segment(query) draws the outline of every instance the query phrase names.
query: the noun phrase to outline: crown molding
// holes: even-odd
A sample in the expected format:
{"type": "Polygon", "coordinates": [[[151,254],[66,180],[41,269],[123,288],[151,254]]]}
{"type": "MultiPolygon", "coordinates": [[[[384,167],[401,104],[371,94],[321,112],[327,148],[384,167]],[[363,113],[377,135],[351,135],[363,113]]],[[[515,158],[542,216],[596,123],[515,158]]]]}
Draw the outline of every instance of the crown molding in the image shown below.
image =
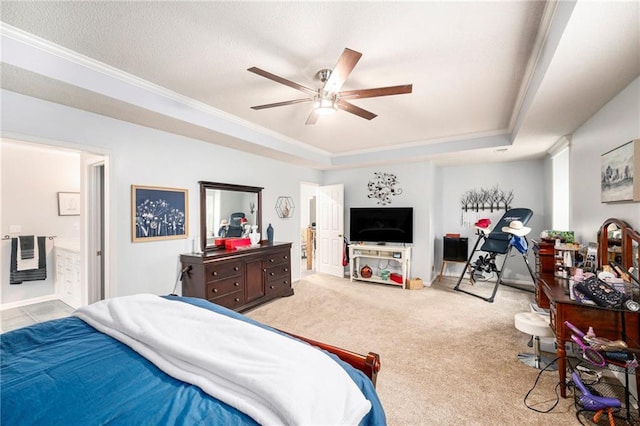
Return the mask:
{"type": "Polygon", "coordinates": [[[174,118],[242,139],[265,148],[278,150],[326,165],[330,164],[330,152],[311,146],[218,109],[160,86],[76,52],[4,23],[0,23],[0,31],[3,41],[2,61],[21,68],[94,92],[174,118]],[[54,69],[59,73],[68,72],[73,78],[54,73],[54,69]],[[61,65],[56,67],[42,66],[52,62],[61,65]]]}
{"type": "Polygon", "coordinates": [[[565,135],[559,139],[551,146],[547,152],[552,159],[556,156],[561,153],[570,146],[571,142],[571,135],[565,135]]]}

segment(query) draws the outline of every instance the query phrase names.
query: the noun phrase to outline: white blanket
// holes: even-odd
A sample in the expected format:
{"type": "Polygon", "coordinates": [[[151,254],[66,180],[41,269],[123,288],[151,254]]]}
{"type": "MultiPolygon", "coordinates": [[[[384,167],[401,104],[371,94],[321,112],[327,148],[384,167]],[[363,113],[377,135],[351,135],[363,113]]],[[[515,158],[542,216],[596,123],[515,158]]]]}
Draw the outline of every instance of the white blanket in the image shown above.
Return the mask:
{"type": "Polygon", "coordinates": [[[323,352],[304,343],[226,316],[182,302],[168,300],[155,295],[142,294],[104,300],[76,310],[75,315],[100,331],[126,344],[170,376],[197,386],[210,395],[242,411],[262,425],[357,425],[370,409],[371,404],[342,367],[323,352]]]}

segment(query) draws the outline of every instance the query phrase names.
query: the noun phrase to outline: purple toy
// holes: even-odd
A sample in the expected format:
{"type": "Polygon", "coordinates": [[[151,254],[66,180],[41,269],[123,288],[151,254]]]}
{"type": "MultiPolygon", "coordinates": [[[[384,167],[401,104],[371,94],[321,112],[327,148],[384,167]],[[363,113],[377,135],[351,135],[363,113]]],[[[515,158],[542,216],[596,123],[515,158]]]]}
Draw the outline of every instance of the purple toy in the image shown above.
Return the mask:
{"type": "Polygon", "coordinates": [[[614,426],[615,422],[613,418],[612,408],[620,408],[621,406],[620,400],[615,398],[596,396],[591,393],[581,381],[579,376],[576,372],[572,372],[572,379],[574,383],[581,392],[582,394],[579,399],[579,403],[587,410],[596,412],[593,419],[596,424],[603,413],[606,411],[609,418],[610,425],[614,426]]]}

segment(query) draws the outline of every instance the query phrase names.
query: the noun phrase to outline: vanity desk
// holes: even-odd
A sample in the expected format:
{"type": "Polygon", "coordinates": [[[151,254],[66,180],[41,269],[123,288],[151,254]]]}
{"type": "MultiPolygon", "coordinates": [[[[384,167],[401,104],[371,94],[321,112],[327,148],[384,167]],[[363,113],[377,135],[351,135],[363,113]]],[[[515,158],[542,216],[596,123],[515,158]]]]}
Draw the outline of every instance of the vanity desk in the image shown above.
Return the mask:
{"type": "Polygon", "coordinates": [[[182,296],[202,298],[227,308],[242,312],[279,297],[294,295],[291,285],[291,243],[276,243],[269,245],[265,243],[260,246],[217,251],[200,254],[184,254],[180,256],[182,267],[185,272],[182,282],[182,296]]]}
{"type": "MultiPolygon", "coordinates": [[[[624,339],[631,348],[640,349],[640,313],[626,310],[617,310],[581,303],[570,298],[568,288],[570,279],[556,276],[553,271],[542,267],[538,272],[535,295],[537,304],[542,308],[549,309],[550,315],[550,325],[555,332],[557,343],[558,368],[560,383],[561,396],[566,398],[566,372],[567,364],[565,344],[571,341],[571,332],[564,323],[568,321],[585,332],[592,326],[598,336],[614,340],[624,339]]],[[[640,258],[638,247],[640,240],[640,236],[624,222],[614,219],[607,219],[598,233],[599,254],[607,253],[607,246],[608,226],[614,226],[622,231],[623,239],[623,265],[626,270],[632,266],[637,268],[640,258]]],[[[599,269],[601,269],[603,260],[607,262],[608,257],[599,255],[599,269]]],[[[640,369],[635,370],[636,384],[640,384],[640,369]]]]}
{"type": "MultiPolygon", "coordinates": [[[[556,335],[557,345],[558,367],[561,397],[566,397],[566,370],[567,366],[565,344],[571,342],[571,332],[563,322],[568,321],[585,332],[592,326],[598,336],[614,340],[622,339],[623,330],[627,337],[626,342],[633,348],[640,348],[640,320],[640,315],[636,312],[612,310],[592,305],[586,305],[571,299],[567,293],[568,285],[568,279],[557,277],[552,273],[540,273],[537,278],[536,301],[539,306],[550,311],[550,324],[556,335]]],[[[640,372],[636,371],[636,383],[640,383],[640,372]]]]}

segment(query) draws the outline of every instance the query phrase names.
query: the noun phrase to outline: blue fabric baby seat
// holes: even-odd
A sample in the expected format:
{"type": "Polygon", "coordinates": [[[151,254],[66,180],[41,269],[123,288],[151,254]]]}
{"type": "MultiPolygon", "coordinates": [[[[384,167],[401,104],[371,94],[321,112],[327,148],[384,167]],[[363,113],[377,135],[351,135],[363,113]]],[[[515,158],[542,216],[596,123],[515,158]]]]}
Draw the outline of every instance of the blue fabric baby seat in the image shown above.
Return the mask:
{"type": "Polygon", "coordinates": [[[514,246],[521,253],[535,286],[535,276],[528,261],[527,254],[528,243],[525,236],[517,236],[512,233],[503,231],[503,228],[509,227],[512,222],[518,221],[525,226],[533,216],[532,210],[525,208],[514,208],[506,211],[493,229],[489,232],[478,229],[477,233],[478,238],[459,279],[454,289],[482,299],[488,302],[493,302],[500,284],[511,286],[518,289],[533,292],[533,289],[523,288],[502,283],[502,277],[509,254],[514,246]],[[497,273],[497,279],[491,295],[487,297],[460,288],[464,275],[471,266],[471,283],[473,284],[475,275],[478,271],[493,272],[497,273]],[[498,270],[495,262],[497,255],[505,255],[502,265],[498,270]],[[486,256],[480,256],[472,263],[476,251],[487,252],[486,256]],[[483,242],[480,249],[476,249],[481,241],[483,242]]]}

